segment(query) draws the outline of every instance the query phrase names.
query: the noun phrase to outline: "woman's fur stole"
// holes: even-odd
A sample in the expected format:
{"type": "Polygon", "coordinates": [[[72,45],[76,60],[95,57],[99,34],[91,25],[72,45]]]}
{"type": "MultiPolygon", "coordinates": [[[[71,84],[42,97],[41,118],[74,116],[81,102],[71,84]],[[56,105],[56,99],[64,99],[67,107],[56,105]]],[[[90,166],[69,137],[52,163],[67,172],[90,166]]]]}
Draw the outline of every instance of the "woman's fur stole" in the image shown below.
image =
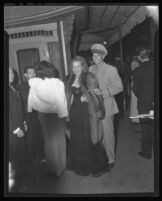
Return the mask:
{"type": "MultiPolygon", "coordinates": [[[[103,97],[100,95],[96,95],[92,89],[99,88],[98,82],[96,78],[92,73],[88,72],[89,73],[82,73],[80,76],[80,83],[82,94],[86,96],[88,100],[88,108],[90,124],[91,132],[90,131],[92,143],[95,145],[101,141],[103,137],[103,125],[101,120],[104,119],[105,115],[105,111],[103,97]]],[[[68,109],[70,112],[70,110],[72,103],[72,93],[71,88],[75,78],[75,76],[73,73],[68,79],[66,85],[66,92],[68,109]]]]}

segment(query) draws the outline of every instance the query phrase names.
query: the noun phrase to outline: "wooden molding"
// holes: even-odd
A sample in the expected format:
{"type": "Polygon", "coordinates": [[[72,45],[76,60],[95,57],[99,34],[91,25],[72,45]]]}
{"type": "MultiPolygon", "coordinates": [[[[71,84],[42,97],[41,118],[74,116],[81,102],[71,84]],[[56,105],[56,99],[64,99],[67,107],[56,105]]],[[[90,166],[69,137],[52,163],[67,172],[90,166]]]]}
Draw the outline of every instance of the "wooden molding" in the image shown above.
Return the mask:
{"type": "Polygon", "coordinates": [[[81,9],[86,6],[65,6],[65,8],[60,9],[44,13],[38,14],[31,16],[24,17],[16,19],[8,19],[8,20],[6,19],[4,23],[4,28],[14,27],[19,26],[24,26],[24,24],[31,23],[31,24],[35,22],[40,22],[42,20],[48,20],[49,18],[53,18],[53,17],[66,15],[68,13],[72,13],[79,9],[81,9]]]}

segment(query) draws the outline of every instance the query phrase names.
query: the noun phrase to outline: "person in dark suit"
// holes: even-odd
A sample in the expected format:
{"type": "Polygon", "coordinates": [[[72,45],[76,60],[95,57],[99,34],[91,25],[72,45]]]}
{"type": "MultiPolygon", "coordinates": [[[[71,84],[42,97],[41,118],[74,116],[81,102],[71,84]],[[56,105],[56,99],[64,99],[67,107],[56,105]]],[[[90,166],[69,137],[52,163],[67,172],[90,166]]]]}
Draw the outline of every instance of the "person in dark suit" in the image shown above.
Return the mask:
{"type": "Polygon", "coordinates": [[[14,75],[13,70],[10,66],[9,71],[9,160],[11,163],[15,174],[14,178],[15,182],[14,188],[13,186],[12,191],[17,192],[22,182],[25,178],[26,164],[26,144],[24,122],[21,101],[19,95],[16,90],[13,86],[12,84],[14,80],[14,75]]]}
{"type": "MultiPolygon", "coordinates": [[[[140,67],[135,70],[133,76],[134,81],[133,84],[133,91],[137,98],[137,103],[138,113],[141,114],[148,114],[152,109],[153,111],[154,95],[154,90],[153,92],[154,84],[154,73],[153,68],[154,64],[153,63],[150,59],[149,57],[150,53],[149,49],[143,46],[142,46],[138,48],[138,52],[139,58],[141,62],[140,67]]],[[[151,159],[152,155],[153,137],[153,120],[152,120],[148,118],[140,118],[141,130],[141,152],[139,152],[139,155],[145,158],[150,159],[151,159]]]]}
{"type": "Polygon", "coordinates": [[[30,79],[36,76],[35,71],[36,70],[32,67],[34,66],[27,66],[24,70],[24,75],[26,79],[27,80],[23,82],[18,86],[19,94],[20,92],[20,97],[22,101],[23,106],[23,110],[27,125],[28,128],[27,133],[27,138],[28,156],[28,160],[29,170],[35,160],[39,158],[43,158],[43,138],[40,126],[38,121],[37,114],[37,110],[36,112],[34,109],[32,113],[27,112],[27,103],[28,99],[29,89],[30,88],[28,83],[29,79],[30,79]],[[41,152],[42,150],[42,154],[41,152]]]}

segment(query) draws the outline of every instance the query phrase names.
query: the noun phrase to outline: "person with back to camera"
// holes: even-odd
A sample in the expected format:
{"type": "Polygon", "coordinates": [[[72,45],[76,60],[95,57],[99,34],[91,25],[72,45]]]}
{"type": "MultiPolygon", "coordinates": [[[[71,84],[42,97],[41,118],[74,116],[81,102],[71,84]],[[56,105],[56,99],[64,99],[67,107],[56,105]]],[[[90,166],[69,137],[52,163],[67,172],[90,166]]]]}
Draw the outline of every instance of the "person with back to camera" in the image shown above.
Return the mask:
{"type": "MultiPolygon", "coordinates": [[[[152,61],[151,61],[149,57],[150,53],[150,49],[144,46],[137,47],[138,57],[141,63],[139,68],[135,70],[134,74],[133,75],[133,87],[132,89],[137,98],[137,104],[138,114],[147,114],[152,113],[152,112],[154,105],[154,65],[152,61]]],[[[141,130],[141,150],[139,153],[139,155],[147,159],[151,159],[152,155],[153,139],[153,127],[154,129],[153,120],[150,118],[139,118],[141,130]]]]}
{"type": "MultiPolygon", "coordinates": [[[[39,157],[41,157],[40,155],[42,150],[41,150],[43,146],[43,138],[37,115],[37,111],[33,110],[33,112],[31,113],[27,112],[27,104],[29,92],[29,80],[35,77],[36,76],[34,67],[32,66],[26,66],[24,70],[24,75],[26,79],[26,80],[19,85],[18,88],[22,102],[24,114],[26,120],[27,128],[28,126],[27,133],[27,137],[28,155],[28,159],[29,165],[28,163],[29,169],[30,169],[34,161],[39,157]]],[[[29,172],[30,174],[30,171],[29,172]]]]}
{"type": "Polygon", "coordinates": [[[67,103],[66,99],[64,83],[58,78],[59,74],[57,68],[53,66],[53,65],[46,61],[42,61],[37,65],[36,72],[37,77],[29,80],[29,85],[30,87],[28,99],[28,112],[32,112],[33,109],[38,111],[38,117],[43,133],[45,143],[44,144],[44,151],[46,156],[47,164],[47,169],[48,175],[59,176],[63,173],[66,167],[66,151],[65,128],[65,119],[68,115],[67,103]]]}
{"type": "Polygon", "coordinates": [[[104,104],[106,112],[106,116],[103,120],[103,124],[104,132],[103,141],[102,141],[106,151],[108,159],[109,159],[108,166],[113,168],[115,163],[115,142],[114,135],[113,118],[114,114],[118,113],[119,112],[114,96],[115,95],[119,93],[123,90],[123,87],[122,82],[117,70],[114,66],[104,63],[104,59],[107,54],[107,49],[101,44],[94,44],[91,48],[94,65],[90,66],[89,71],[93,73],[96,77],[98,81],[99,85],[99,89],[93,89],[96,94],[102,95],[102,96],[104,100],[104,104]]]}

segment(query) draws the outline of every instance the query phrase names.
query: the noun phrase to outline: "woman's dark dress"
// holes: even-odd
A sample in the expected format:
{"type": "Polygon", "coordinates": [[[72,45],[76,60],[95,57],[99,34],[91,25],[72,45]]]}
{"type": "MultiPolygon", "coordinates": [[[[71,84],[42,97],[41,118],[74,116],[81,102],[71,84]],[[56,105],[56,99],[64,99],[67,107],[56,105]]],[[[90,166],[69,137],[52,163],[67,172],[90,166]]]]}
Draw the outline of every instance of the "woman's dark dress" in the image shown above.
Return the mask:
{"type": "Polygon", "coordinates": [[[80,175],[88,175],[92,173],[97,173],[103,171],[107,166],[107,158],[106,154],[104,150],[100,144],[94,146],[91,141],[90,131],[90,127],[88,109],[88,104],[80,101],[81,97],[81,88],[72,87],[73,99],[73,101],[70,112],[70,140],[68,156],[68,169],[71,170],[80,175]]]}

